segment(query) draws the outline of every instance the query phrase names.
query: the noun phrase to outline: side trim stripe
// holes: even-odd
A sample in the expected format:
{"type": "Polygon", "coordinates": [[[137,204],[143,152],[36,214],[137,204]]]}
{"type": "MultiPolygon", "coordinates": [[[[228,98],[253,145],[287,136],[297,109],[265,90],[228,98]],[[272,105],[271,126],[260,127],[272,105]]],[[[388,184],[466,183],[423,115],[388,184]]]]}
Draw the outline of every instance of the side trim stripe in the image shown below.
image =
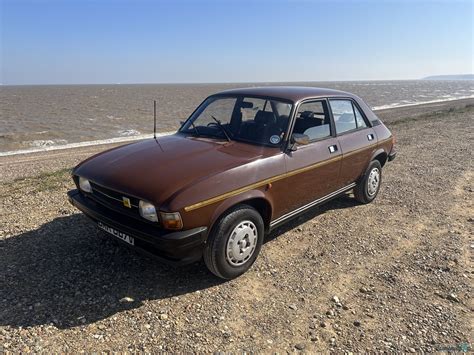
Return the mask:
{"type": "Polygon", "coordinates": [[[378,145],[382,144],[392,139],[391,137],[368,146],[366,146],[346,154],[341,155],[301,168],[282,174],[266,179],[260,181],[226,193],[214,197],[185,207],[184,210],[187,212],[192,211],[199,208],[204,207],[237,195],[279,180],[299,174],[325,165],[342,159],[343,158],[357,153],[360,151],[371,148],[378,145]]]}
{"type": "Polygon", "coordinates": [[[342,159],[342,155],[336,157],[325,160],[321,162],[298,169],[263,180],[253,184],[249,185],[243,187],[215,197],[200,202],[186,207],[183,209],[187,212],[215,203],[228,198],[251,190],[265,185],[285,178],[317,168],[342,159]]]}
{"type": "Polygon", "coordinates": [[[345,192],[351,189],[356,186],[356,183],[352,183],[346,186],[331,193],[318,199],[311,202],[292,211],[276,219],[270,223],[270,227],[272,227],[279,223],[300,213],[325,201],[345,192]]]}

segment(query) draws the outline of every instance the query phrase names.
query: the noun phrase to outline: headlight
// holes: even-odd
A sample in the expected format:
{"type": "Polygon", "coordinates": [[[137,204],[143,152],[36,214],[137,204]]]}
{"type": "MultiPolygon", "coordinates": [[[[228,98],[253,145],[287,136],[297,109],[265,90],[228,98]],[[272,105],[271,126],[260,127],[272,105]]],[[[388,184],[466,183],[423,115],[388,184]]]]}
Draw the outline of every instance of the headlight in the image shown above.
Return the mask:
{"type": "Polygon", "coordinates": [[[92,190],[89,180],[85,178],[81,177],[79,177],[79,188],[83,191],[89,193],[93,192],[92,191],[92,190]]]}
{"type": "Polygon", "coordinates": [[[160,212],[161,221],[164,228],[169,229],[173,229],[178,230],[176,229],[181,229],[183,226],[182,220],[179,212],[170,213],[164,212],[160,212]]]}
{"type": "Polygon", "coordinates": [[[158,222],[158,219],[155,207],[154,205],[148,202],[140,200],[139,203],[139,212],[142,217],[146,219],[154,222],[158,222]]]}

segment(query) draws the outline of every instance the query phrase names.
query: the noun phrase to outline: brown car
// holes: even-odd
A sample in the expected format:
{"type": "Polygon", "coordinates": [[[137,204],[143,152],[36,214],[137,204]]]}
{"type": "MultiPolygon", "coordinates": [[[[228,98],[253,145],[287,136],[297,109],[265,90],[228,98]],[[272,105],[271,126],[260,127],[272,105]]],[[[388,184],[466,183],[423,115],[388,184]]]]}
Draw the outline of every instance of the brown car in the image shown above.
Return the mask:
{"type": "Polygon", "coordinates": [[[349,93],[326,89],[299,87],[265,87],[228,90],[208,97],[192,114],[175,134],[118,147],[96,155],[79,164],[72,173],[77,189],[68,193],[70,202],[97,223],[99,227],[138,249],[175,263],[189,263],[203,258],[210,271],[224,279],[234,278],[249,269],[259,253],[265,234],[281,224],[313,207],[351,190],[362,204],[371,202],[379,191],[384,163],[395,158],[394,137],[361,98],[349,93]]]}

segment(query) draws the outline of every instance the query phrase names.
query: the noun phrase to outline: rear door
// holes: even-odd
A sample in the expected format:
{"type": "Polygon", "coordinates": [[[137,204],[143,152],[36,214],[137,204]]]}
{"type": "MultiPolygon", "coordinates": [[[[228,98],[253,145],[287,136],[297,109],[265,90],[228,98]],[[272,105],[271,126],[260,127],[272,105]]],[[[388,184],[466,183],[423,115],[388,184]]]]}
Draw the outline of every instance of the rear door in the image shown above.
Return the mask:
{"type": "Polygon", "coordinates": [[[335,125],[337,140],[342,152],[342,161],[339,181],[342,186],[346,186],[356,181],[364,172],[369,163],[372,153],[374,147],[377,143],[377,138],[373,128],[369,126],[367,119],[355,101],[349,98],[329,99],[331,111],[335,125]]]}
{"type": "Polygon", "coordinates": [[[332,124],[327,100],[307,100],[298,106],[292,133],[309,135],[310,143],[306,145],[299,145],[285,156],[287,171],[285,182],[287,189],[285,196],[285,212],[293,211],[314,201],[338,189],[339,185],[339,173],[341,161],[341,151],[332,124]]]}

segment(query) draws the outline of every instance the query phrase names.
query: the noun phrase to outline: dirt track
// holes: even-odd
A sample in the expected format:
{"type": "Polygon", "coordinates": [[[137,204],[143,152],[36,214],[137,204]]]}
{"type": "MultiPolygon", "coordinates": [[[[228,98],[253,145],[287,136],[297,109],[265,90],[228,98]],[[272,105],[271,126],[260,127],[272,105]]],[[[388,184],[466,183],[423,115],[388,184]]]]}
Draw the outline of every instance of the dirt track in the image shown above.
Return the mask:
{"type": "MultiPolygon", "coordinates": [[[[164,266],[124,248],[97,231],[93,225],[66,202],[65,193],[72,185],[65,170],[19,180],[4,178],[0,190],[0,347],[12,351],[91,351],[120,350],[143,351],[295,351],[427,351],[461,349],[472,345],[472,254],[474,250],[473,225],[474,218],[472,152],[474,107],[421,115],[413,119],[402,114],[384,117],[397,137],[398,157],[384,169],[383,187],[376,201],[369,205],[359,205],[349,196],[340,198],[308,214],[269,236],[255,265],[250,272],[235,280],[223,283],[209,274],[201,263],[179,268],[164,266]]],[[[2,173],[9,174],[19,166],[3,163],[2,173]]],[[[76,158],[69,156],[68,160],[55,162],[63,167],[76,158]]]]}

